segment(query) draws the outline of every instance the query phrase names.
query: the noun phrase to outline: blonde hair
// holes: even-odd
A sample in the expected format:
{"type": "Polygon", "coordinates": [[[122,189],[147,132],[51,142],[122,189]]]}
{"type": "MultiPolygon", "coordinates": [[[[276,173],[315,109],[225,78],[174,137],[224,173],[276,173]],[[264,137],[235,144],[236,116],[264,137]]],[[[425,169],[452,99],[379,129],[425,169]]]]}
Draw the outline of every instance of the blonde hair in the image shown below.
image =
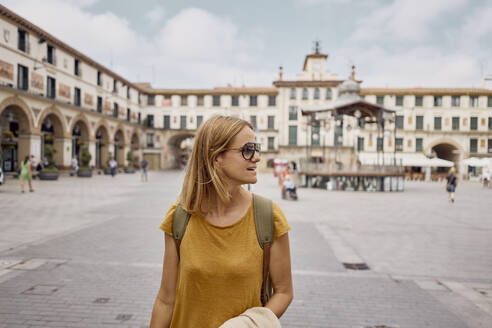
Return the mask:
{"type": "Polygon", "coordinates": [[[449,173],[454,174],[456,173],[456,171],[455,167],[451,167],[449,171],[449,173]]]}
{"type": "Polygon", "coordinates": [[[200,212],[203,199],[217,198],[225,204],[229,204],[231,196],[227,189],[225,178],[220,168],[215,166],[215,160],[230,144],[232,140],[244,127],[250,127],[253,131],[253,126],[248,122],[238,118],[223,116],[214,116],[202,124],[196,134],[191,156],[188,164],[179,199],[180,204],[187,212],[194,213],[200,212]]]}

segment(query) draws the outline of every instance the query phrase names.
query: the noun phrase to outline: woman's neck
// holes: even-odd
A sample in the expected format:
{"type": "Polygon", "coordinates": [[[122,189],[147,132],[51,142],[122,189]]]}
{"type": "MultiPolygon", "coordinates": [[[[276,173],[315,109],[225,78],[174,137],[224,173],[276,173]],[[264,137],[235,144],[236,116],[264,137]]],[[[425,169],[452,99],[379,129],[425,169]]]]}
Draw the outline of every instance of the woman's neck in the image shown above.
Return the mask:
{"type": "Polygon", "coordinates": [[[239,186],[231,186],[228,191],[231,197],[229,203],[225,203],[216,195],[205,200],[205,201],[202,207],[205,214],[210,214],[217,216],[221,216],[227,213],[231,209],[232,209],[244,203],[243,202],[248,200],[250,196],[248,191],[245,190],[242,186],[238,185],[239,186]]]}

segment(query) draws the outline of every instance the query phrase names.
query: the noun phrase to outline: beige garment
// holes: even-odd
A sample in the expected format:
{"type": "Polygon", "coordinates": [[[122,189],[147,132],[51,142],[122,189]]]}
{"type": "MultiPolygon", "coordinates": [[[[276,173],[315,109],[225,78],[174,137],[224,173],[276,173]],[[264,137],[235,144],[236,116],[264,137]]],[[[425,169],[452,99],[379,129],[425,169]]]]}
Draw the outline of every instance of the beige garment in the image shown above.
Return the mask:
{"type": "Polygon", "coordinates": [[[247,310],[238,316],[230,319],[220,326],[219,328],[281,328],[280,322],[274,313],[269,309],[265,307],[254,307],[247,310]]]}

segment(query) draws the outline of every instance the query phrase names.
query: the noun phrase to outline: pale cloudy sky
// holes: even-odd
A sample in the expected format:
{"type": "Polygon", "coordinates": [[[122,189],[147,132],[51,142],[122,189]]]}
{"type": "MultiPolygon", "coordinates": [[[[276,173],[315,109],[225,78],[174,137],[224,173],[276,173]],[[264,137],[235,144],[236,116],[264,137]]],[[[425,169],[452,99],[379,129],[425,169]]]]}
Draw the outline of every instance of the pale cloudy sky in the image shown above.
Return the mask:
{"type": "Polygon", "coordinates": [[[292,79],[301,71],[305,54],[312,52],[314,39],[320,39],[323,53],[329,53],[328,70],[347,78],[352,64],[357,65],[357,78],[364,80],[363,87],[437,87],[479,87],[482,73],[492,74],[492,1],[486,0],[232,0],[186,0],[176,1],[138,0],[1,0],[0,3],[87,55],[132,81],[149,81],[156,87],[173,88],[209,88],[226,85],[269,86],[278,75],[278,66],[283,65],[285,78],[292,79]]]}

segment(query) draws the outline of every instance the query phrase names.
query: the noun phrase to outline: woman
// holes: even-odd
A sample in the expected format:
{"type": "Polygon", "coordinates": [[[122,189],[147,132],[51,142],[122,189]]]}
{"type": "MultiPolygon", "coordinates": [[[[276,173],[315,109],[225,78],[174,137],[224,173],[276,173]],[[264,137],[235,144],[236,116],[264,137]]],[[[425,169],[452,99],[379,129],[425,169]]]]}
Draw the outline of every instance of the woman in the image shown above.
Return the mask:
{"type": "Polygon", "coordinates": [[[34,192],[34,190],[32,187],[32,178],[31,163],[29,157],[30,156],[26,156],[23,162],[21,162],[20,174],[19,175],[20,184],[21,192],[24,193],[24,181],[28,181],[29,189],[30,192],[34,192]]]}
{"type": "MultiPolygon", "coordinates": [[[[256,142],[253,127],[246,121],[232,117],[216,116],[202,124],[197,134],[178,202],[172,205],[160,227],[165,233],[165,250],[161,285],[153,309],[151,323],[151,328],[172,327],[194,327],[215,328],[249,309],[261,307],[260,292],[262,281],[263,252],[257,241],[252,204],[252,194],[243,188],[244,184],[257,183],[256,168],[259,161],[259,146],[256,142]],[[172,223],[174,212],[179,203],[191,216],[180,247],[179,260],[176,246],[172,236],[172,223]]],[[[274,293],[263,310],[270,312],[276,321],[284,313],[293,298],[288,232],[290,228],[283,213],[277,205],[273,204],[275,234],[270,257],[270,275],[274,288],[274,293]]]]}
{"type": "Polygon", "coordinates": [[[446,178],[447,182],[446,186],[446,190],[448,193],[448,200],[453,203],[454,203],[454,194],[456,189],[457,183],[456,171],[454,167],[451,167],[451,168],[447,177],[446,178]]]}

